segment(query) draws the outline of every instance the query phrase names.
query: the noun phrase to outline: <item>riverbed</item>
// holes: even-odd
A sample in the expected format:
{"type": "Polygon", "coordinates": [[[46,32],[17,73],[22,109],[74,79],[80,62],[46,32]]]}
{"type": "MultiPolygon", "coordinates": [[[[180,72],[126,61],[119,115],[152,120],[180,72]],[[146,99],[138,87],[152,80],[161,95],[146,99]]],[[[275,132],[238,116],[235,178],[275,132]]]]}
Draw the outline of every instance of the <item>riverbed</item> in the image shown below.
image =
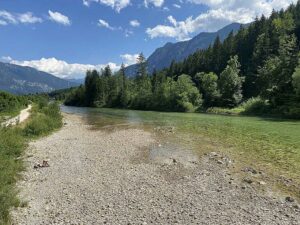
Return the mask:
{"type": "Polygon", "coordinates": [[[185,132],[186,126],[199,125],[195,121],[191,124],[191,117],[195,115],[170,114],[121,110],[105,110],[63,107],[64,125],[62,129],[49,136],[32,142],[27,150],[26,157],[27,170],[23,173],[23,180],[19,182],[20,198],[29,205],[13,211],[13,224],[178,224],[299,224],[300,213],[297,201],[287,201],[286,196],[268,189],[262,174],[255,174],[252,166],[244,175],[248,180],[243,179],[232,171],[240,163],[229,154],[234,146],[221,143],[218,137],[214,138],[201,132],[185,132]],[[41,168],[33,167],[44,160],[49,163],[49,167],[41,168]],[[175,124],[174,117],[181,117],[175,124]],[[264,186],[264,191],[258,188],[264,186]]]}

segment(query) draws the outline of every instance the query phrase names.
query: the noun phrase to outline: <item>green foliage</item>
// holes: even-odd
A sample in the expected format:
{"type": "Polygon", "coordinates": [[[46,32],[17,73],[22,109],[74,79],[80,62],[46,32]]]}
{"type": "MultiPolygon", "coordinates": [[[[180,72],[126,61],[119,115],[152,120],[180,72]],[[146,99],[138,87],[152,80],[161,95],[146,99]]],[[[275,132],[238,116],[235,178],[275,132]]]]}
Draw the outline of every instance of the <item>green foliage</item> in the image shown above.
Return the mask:
{"type": "Polygon", "coordinates": [[[219,83],[219,85],[222,101],[221,105],[229,107],[233,107],[237,105],[241,102],[242,98],[242,86],[244,79],[245,78],[240,77],[239,72],[240,74],[240,64],[237,56],[235,56],[228,61],[228,65],[222,73],[221,72],[219,83]]]}
{"type": "Polygon", "coordinates": [[[293,81],[291,82],[293,82],[293,86],[295,91],[298,96],[300,96],[300,63],[299,63],[295,70],[295,71],[292,76],[293,81]]]}
{"type": "Polygon", "coordinates": [[[26,97],[22,96],[15,96],[11,94],[4,92],[0,91],[0,114],[4,114],[6,113],[18,111],[22,108],[26,107],[28,103],[28,99],[26,97]]]}
{"type": "Polygon", "coordinates": [[[264,100],[259,97],[255,97],[257,98],[251,98],[244,102],[238,107],[241,111],[241,114],[252,115],[268,115],[266,114],[270,113],[270,105],[264,100]]]}
{"type": "Polygon", "coordinates": [[[24,134],[27,136],[38,136],[47,134],[51,131],[60,127],[61,127],[62,123],[62,118],[58,104],[54,102],[36,112],[32,115],[33,118],[26,125],[24,129],[24,134]]]}
{"type": "Polygon", "coordinates": [[[201,106],[202,102],[202,97],[199,92],[199,91],[195,86],[195,85],[191,79],[190,76],[184,74],[180,76],[179,75],[177,82],[174,83],[173,88],[173,92],[175,104],[175,109],[178,109],[175,111],[189,112],[193,112],[197,110],[201,106]]]}
{"type": "Polygon", "coordinates": [[[196,79],[197,79],[199,84],[199,88],[203,95],[204,99],[204,103],[206,107],[209,107],[215,104],[220,96],[220,93],[218,89],[218,76],[214,73],[205,73],[201,72],[203,73],[197,73],[196,75],[196,79]]]}

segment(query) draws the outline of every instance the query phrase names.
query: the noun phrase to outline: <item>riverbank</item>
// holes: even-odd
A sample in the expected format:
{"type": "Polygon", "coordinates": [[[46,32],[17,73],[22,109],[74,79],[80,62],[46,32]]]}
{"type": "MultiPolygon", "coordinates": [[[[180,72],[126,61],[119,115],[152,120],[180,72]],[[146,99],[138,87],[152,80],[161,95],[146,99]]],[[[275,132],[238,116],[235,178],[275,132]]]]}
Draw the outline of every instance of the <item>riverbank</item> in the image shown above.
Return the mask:
{"type": "Polygon", "coordinates": [[[248,182],[242,181],[230,173],[228,168],[232,163],[230,159],[218,152],[213,152],[201,157],[196,156],[184,158],[165,155],[154,157],[152,149],[164,148],[153,132],[126,126],[122,128],[98,130],[87,124],[85,119],[79,115],[64,114],[65,126],[59,131],[49,136],[31,143],[26,154],[26,160],[27,170],[24,174],[24,179],[19,183],[21,199],[28,200],[28,207],[19,208],[13,212],[13,224],[152,224],[271,224],[297,224],[300,220],[300,213],[297,203],[288,201],[283,197],[270,192],[264,193],[259,192],[248,182]],[[49,161],[49,167],[35,169],[34,165],[44,160],[49,161]]]}
{"type": "Polygon", "coordinates": [[[61,126],[61,119],[59,107],[54,103],[41,107],[34,105],[31,115],[27,121],[19,125],[17,123],[16,126],[0,127],[0,224],[10,224],[10,217],[9,212],[12,207],[21,207],[26,205],[23,201],[17,198],[17,190],[15,186],[16,182],[20,179],[20,172],[24,170],[23,158],[24,151],[27,147],[28,143],[32,140],[47,134],[61,126]],[[47,123],[51,121],[51,126],[47,123]]]}

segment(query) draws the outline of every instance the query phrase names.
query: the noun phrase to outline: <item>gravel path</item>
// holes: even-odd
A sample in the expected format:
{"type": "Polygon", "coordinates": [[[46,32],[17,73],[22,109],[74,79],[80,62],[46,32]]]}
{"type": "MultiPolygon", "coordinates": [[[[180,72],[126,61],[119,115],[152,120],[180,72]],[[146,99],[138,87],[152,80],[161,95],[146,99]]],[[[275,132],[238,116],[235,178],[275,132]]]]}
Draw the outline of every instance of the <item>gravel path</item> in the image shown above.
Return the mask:
{"type": "Polygon", "coordinates": [[[25,109],[21,110],[19,115],[15,117],[11,118],[6,121],[2,123],[1,122],[1,126],[6,127],[10,126],[14,126],[18,124],[23,122],[29,118],[30,114],[30,110],[32,109],[32,105],[30,105],[25,109]]]}
{"type": "Polygon", "coordinates": [[[28,201],[28,207],[15,209],[12,213],[13,224],[31,225],[46,224],[190,224],[214,224],[231,225],[238,224],[293,225],[300,224],[300,212],[295,203],[286,202],[284,198],[277,198],[259,194],[250,184],[240,181],[229,174],[226,166],[209,155],[202,158],[181,163],[180,159],[150,160],[149,146],[157,146],[157,142],[151,133],[136,129],[121,129],[109,132],[93,130],[79,116],[73,115],[64,115],[66,124],[61,130],[48,137],[33,142],[28,149],[28,169],[24,175],[24,180],[19,183],[21,190],[21,198],[28,201]],[[33,169],[33,165],[44,160],[48,160],[51,167],[33,169]]]}

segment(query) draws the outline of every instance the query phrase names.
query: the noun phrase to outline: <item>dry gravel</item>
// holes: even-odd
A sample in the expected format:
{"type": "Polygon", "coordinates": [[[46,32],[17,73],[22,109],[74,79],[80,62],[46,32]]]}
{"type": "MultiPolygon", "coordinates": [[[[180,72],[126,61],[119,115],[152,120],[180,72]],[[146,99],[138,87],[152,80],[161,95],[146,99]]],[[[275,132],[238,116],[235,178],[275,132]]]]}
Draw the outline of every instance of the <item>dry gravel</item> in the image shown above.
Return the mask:
{"type": "Polygon", "coordinates": [[[293,225],[300,224],[300,213],[295,204],[286,202],[284,198],[271,197],[257,192],[250,184],[240,181],[229,174],[225,165],[216,160],[210,160],[211,156],[189,160],[179,158],[173,159],[167,157],[162,160],[151,160],[151,154],[148,147],[158,145],[153,134],[139,129],[121,129],[109,132],[90,129],[79,116],[64,114],[66,125],[59,131],[49,136],[33,142],[28,149],[27,154],[28,169],[24,174],[24,178],[19,184],[21,191],[21,199],[28,201],[28,207],[19,208],[12,211],[13,224],[31,225],[46,224],[190,224],[214,224],[231,225],[238,224],[293,225]],[[43,160],[49,160],[50,167],[45,168],[33,169],[34,164],[43,160]]]}

